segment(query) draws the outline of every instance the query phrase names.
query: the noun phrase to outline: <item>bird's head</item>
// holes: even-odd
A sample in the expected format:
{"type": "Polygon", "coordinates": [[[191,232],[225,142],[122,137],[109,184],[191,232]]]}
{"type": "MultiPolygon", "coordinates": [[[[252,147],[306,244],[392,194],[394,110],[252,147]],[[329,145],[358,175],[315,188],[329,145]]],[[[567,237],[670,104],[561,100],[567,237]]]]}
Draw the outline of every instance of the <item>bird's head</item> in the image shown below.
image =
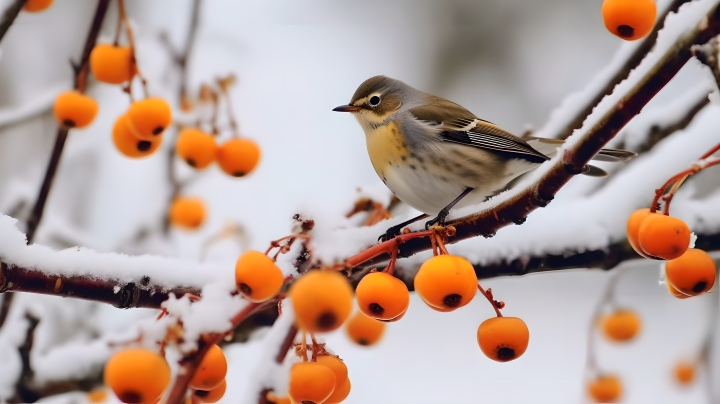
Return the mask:
{"type": "Polygon", "coordinates": [[[354,94],[349,104],[334,108],[333,111],[342,112],[352,112],[361,123],[378,124],[400,109],[403,104],[403,97],[410,87],[399,81],[385,76],[376,76],[367,80],[360,85],[354,94]]]}

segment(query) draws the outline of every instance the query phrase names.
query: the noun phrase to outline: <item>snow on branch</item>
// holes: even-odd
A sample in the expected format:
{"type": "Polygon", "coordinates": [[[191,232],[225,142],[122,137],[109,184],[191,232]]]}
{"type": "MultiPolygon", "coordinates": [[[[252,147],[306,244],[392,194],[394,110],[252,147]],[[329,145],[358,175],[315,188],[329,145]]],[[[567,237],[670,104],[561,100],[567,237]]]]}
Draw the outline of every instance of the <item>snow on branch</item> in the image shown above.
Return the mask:
{"type": "Polygon", "coordinates": [[[58,251],[39,245],[26,245],[25,236],[15,228],[16,220],[7,216],[0,216],[0,292],[16,291],[46,294],[105,302],[121,308],[139,307],[156,308],[171,294],[181,296],[187,293],[198,295],[203,285],[216,281],[233,282],[231,266],[219,264],[201,264],[188,261],[152,256],[133,257],[114,253],[105,254],[82,248],[75,248],[58,251]]]}
{"type": "Polygon", "coordinates": [[[659,31],[664,28],[664,23],[668,14],[678,12],[679,8],[691,0],[671,0],[659,15],[653,31],[642,40],[624,43],[609,66],[602,70],[583,91],[568,96],[562,103],[551,115],[549,121],[533,136],[564,139],[572,135],[573,131],[581,127],[586,118],[600,102],[603,98],[611,94],[616,86],[628,77],[629,73],[638,66],[655,45],[657,40],[659,31]]]}

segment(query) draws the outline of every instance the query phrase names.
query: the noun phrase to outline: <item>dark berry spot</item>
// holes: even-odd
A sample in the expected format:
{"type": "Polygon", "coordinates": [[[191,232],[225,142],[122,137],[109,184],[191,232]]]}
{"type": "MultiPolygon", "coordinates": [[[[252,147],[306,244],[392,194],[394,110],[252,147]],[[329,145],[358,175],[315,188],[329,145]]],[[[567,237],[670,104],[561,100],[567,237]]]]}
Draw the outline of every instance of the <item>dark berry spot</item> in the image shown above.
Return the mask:
{"type": "Polygon", "coordinates": [[[118,397],[122,402],[127,403],[140,403],[142,402],[142,398],[141,394],[138,393],[133,391],[125,391],[118,395],[118,397]]]}
{"type": "Polygon", "coordinates": [[[443,299],[443,303],[447,306],[450,307],[457,307],[460,305],[462,298],[460,295],[456,294],[450,294],[452,295],[448,295],[443,299]]]}
{"type": "Polygon", "coordinates": [[[73,120],[67,119],[66,118],[63,122],[63,125],[67,127],[71,128],[76,126],[76,124],[73,120]]]}
{"type": "Polygon", "coordinates": [[[497,359],[501,360],[502,361],[507,361],[511,360],[515,358],[515,353],[513,349],[506,347],[502,347],[504,348],[500,348],[497,352],[497,359]]]}
{"type": "Polygon", "coordinates": [[[369,310],[374,314],[380,315],[384,312],[384,308],[378,304],[376,303],[371,303],[369,306],[369,310]]]}
{"type": "Polygon", "coordinates": [[[621,25],[617,27],[617,31],[620,36],[624,38],[628,38],[632,37],[634,33],[634,29],[631,27],[627,25],[621,25]]]}
{"type": "Polygon", "coordinates": [[[251,295],[252,293],[252,288],[248,285],[244,283],[239,284],[239,288],[243,294],[247,295],[251,295]]]}
{"type": "Polygon", "coordinates": [[[242,177],[246,175],[246,173],[241,171],[238,171],[231,174],[235,177],[242,177]]]}
{"type": "Polygon", "coordinates": [[[700,293],[704,291],[707,286],[707,283],[705,282],[699,282],[692,288],[693,292],[698,293],[700,293]]]}
{"type": "Polygon", "coordinates": [[[337,322],[337,318],[335,314],[331,312],[324,312],[317,320],[317,325],[320,330],[326,330],[334,328],[337,322]]]}
{"type": "Polygon", "coordinates": [[[164,128],[162,127],[156,127],[152,132],[153,135],[157,135],[161,134],[164,130],[164,128]]]}
{"type": "Polygon", "coordinates": [[[209,391],[197,390],[193,393],[198,397],[203,398],[207,396],[210,392],[209,391]]]}
{"type": "Polygon", "coordinates": [[[197,167],[197,165],[196,161],[190,158],[189,158],[186,160],[189,165],[193,167],[197,167]]]}
{"type": "Polygon", "coordinates": [[[365,346],[369,345],[369,341],[365,339],[360,339],[357,341],[360,345],[365,346]]]}
{"type": "Polygon", "coordinates": [[[147,141],[139,141],[137,145],[137,149],[140,151],[145,151],[149,150],[151,146],[151,142],[147,141]]]}

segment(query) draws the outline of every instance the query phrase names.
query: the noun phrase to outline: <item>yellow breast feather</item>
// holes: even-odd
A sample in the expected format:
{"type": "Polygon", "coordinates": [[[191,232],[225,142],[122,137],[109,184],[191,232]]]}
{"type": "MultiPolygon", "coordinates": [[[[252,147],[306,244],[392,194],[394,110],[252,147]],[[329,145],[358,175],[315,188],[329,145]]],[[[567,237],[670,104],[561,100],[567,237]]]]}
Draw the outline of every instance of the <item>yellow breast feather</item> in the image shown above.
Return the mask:
{"type": "Polygon", "coordinates": [[[393,121],[388,124],[377,128],[370,131],[366,132],[366,139],[368,151],[371,161],[377,173],[382,178],[386,167],[396,165],[407,165],[410,153],[407,146],[407,143],[399,128],[393,121]]]}

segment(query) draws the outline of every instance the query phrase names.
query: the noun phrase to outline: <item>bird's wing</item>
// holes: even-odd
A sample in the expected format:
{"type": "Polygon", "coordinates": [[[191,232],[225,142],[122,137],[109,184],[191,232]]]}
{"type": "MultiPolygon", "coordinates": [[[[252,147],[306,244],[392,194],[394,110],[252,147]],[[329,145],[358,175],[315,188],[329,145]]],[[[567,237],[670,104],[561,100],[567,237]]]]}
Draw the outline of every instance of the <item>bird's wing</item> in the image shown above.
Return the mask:
{"type": "Polygon", "coordinates": [[[443,141],[451,142],[486,149],[518,154],[530,159],[541,162],[549,159],[546,155],[536,150],[522,139],[489,122],[478,118],[464,108],[456,104],[438,97],[433,97],[432,102],[428,105],[416,107],[409,110],[418,120],[424,121],[437,128],[443,141]]]}

